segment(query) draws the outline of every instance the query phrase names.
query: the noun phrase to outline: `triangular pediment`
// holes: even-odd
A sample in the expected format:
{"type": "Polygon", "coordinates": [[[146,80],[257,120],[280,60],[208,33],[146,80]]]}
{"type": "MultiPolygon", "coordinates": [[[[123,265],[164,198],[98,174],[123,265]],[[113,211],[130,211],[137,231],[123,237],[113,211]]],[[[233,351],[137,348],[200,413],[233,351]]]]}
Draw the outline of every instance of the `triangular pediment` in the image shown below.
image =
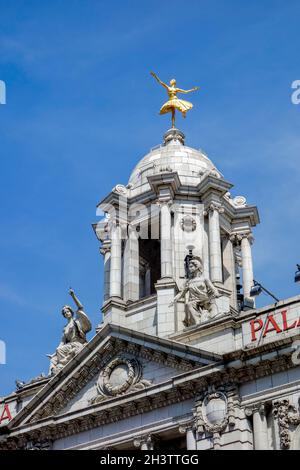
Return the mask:
{"type": "Polygon", "coordinates": [[[180,343],[131,330],[111,324],[106,324],[96,335],[64,368],[59,371],[15,417],[9,424],[10,429],[49,418],[64,415],[73,415],[80,410],[91,411],[98,405],[106,404],[111,406],[122,397],[132,397],[132,401],[141,396],[147,389],[152,388],[164,383],[181,374],[203,367],[218,365],[222,360],[221,356],[180,343]]]}

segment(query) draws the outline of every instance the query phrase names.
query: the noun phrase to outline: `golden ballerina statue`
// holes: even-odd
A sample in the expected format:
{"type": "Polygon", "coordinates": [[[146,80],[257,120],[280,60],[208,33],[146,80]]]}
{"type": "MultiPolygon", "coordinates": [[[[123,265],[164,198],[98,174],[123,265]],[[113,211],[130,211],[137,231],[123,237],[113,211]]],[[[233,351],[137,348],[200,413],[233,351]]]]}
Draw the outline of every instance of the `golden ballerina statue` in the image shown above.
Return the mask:
{"type": "Polygon", "coordinates": [[[175,111],[176,109],[181,112],[184,118],[186,117],[186,112],[193,108],[193,104],[188,101],[182,100],[177,97],[177,93],[182,93],[186,94],[195,91],[199,89],[199,87],[195,87],[189,90],[184,90],[176,87],[176,80],[172,79],[170,82],[170,86],[161,81],[158,77],[154,72],[150,72],[153,77],[167,90],[169,96],[169,100],[165,103],[163,105],[160,110],[160,114],[165,114],[171,112],[172,114],[172,128],[175,128],[175,111]]]}

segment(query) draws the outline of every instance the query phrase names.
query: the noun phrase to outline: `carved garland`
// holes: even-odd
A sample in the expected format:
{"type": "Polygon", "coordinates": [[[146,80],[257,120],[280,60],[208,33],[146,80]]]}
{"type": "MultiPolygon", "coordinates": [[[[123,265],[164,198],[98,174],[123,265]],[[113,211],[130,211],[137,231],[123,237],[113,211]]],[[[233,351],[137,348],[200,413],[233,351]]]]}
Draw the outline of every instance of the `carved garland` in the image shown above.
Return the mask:
{"type": "Polygon", "coordinates": [[[290,429],[290,425],[296,425],[300,424],[300,416],[291,414],[291,412],[297,412],[295,406],[291,405],[288,399],[284,399],[278,401],[274,403],[273,408],[273,413],[275,418],[278,422],[279,430],[280,444],[282,449],[289,449],[291,444],[290,429]]]}
{"type": "MultiPolygon", "coordinates": [[[[136,363],[133,359],[129,359],[122,357],[117,357],[106,366],[101,374],[103,379],[103,385],[107,392],[112,395],[120,395],[126,391],[132,384],[136,377],[136,373],[137,367],[135,367],[136,363]],[[126,380],[123,384],[116,386],[111,385],[110,381],[109,381],[111,374],[115,368],[120,365],[126,365],[128,369],[128,375],[126,380]]],[[[103,392],[103,388],[101,386],[100,391],[103,392]]]]}

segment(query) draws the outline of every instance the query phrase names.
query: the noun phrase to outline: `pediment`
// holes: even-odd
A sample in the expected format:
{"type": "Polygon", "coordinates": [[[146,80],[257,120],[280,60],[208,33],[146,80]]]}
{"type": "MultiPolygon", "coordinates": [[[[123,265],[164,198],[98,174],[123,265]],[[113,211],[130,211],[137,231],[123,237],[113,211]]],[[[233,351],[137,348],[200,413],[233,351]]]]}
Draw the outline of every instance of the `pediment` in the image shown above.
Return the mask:
{"type": "Polygon", "coordinates": [[[216,364],[223,360],[221,356],[186,345],[163,338],[159,338],[111,324],[106,324],[96,335],[71,361],[40,390],[37,394],[13,419],[9,424],[9,428],[13,428],[42,420],[46,418],[76,413],[80,410],[87,410],[98,404],[111,404],[117,399],[124,396],[135,398],[135,394],[140,394],[150,387],[154,387],[188,371],[216,364]]]}

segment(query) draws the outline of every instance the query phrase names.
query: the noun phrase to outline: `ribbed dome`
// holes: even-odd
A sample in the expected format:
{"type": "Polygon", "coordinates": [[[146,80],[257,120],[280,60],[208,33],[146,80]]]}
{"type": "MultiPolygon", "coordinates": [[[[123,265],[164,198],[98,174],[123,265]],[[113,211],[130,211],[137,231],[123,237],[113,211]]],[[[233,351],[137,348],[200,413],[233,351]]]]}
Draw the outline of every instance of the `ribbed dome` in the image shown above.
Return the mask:
{"type": "Polygon", "coordinates": [[[221,176],[207,156],[200,151],[186,146],[177,140],[172,140],[166,145],[162,145],[153,149],[137,164],[132,173],[129,180],[129,186],[132,193],[140,193],[146,191],[150,188],[147,177],[154,174],[168,171],[173,172],[177,172],[183,185],[197,186],[202,178],[202,175],[213,170],[221,176]]]}

